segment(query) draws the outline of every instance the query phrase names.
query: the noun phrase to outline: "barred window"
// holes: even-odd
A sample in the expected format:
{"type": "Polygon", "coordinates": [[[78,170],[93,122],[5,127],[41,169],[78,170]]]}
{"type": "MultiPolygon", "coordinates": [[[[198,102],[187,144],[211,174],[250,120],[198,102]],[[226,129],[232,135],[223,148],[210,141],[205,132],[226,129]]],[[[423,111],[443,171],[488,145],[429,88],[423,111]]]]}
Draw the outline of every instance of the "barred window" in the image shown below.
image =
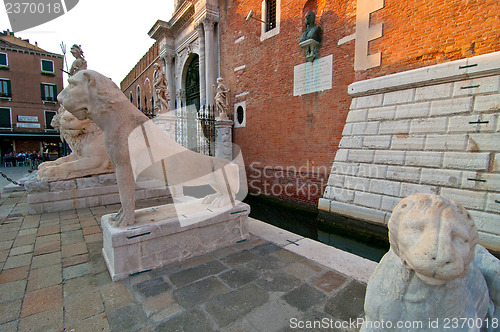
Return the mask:
{"type": "Polygon", "coordinates": [[[266,32],[271,30],[275,28],[276,26],[276,11],[277,7],[276,0],[268,0],[266,3],[266,21],[267,23],[266,28],[266,32]]]}

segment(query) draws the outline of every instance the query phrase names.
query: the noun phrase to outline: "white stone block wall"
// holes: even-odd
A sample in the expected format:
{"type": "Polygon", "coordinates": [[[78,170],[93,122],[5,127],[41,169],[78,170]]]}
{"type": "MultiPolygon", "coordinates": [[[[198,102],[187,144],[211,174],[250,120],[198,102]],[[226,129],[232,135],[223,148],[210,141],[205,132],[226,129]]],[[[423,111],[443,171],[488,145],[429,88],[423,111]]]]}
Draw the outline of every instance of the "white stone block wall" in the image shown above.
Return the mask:
{"type": "Polygon", "coordinates": [[[353,99],[325,193],[319,204],[320,209],[380,224],[386,224],[392,210],[401,198],[417,193],[433,193],[456,199],[468,209],[480,232],[480,242],[490,249],[500,250],[500,51],[490,54],[353,83],[348,87],[353,99]]]}

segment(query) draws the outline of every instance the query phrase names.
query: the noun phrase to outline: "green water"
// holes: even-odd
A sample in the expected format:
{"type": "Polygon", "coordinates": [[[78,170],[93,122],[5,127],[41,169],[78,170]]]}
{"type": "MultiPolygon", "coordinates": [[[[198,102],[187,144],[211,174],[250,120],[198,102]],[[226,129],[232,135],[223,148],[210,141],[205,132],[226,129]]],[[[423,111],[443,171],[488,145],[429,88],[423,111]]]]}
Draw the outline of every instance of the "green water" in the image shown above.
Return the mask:
{"type": "Polygon", "coordinates": [[[250,217],[260,220],[267,223],[294,233],[332,246],[376,262],[379,262],[382,257],[389,249],[389,243],[382,241],[371,241],[351,232],[341,229],[334,228],[324,224],[317,219],[318,211],[312,208],[299,207],[288,203],[260,196],[255,196],[249,195],[244,201],[251,206],[250,217]]]}

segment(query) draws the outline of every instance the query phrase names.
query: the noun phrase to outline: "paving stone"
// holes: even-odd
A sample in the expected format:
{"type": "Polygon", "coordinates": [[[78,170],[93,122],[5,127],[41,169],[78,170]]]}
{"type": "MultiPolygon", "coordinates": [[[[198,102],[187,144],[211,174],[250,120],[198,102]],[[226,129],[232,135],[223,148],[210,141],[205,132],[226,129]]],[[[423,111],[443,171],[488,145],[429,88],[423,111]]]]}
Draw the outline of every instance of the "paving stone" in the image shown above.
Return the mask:
{"type": "Polygon", "coordinates": [[[10,250],[14,242],[14,240],[10,240],[6,241],[0,241],[0,250],[10,250]]]}
{"type": "Polygon", "coordinates": [[[64,268],[63,269],[63,279],[66,279],[65,280],[83,276],[92,272],[92,266],[89,261],[86,263],[80,264],[64,268]]]}
{"type": "Polygon", "coordinates": [[[144,310],[144,311],[148,317],[172,305],[176,304],[176,302],[171,294],[167,293],[163,293],[155,297],[149,298],[141,304],[144,310]]]}
{"type": "Polygon", "coordinates": [[[97,283],[95,275],[86,275],[84,276],[78,277],[71,279],[63,281],[64,296],[65,298],[82,293],[91,292],[97,287],[97,283]]]}
{"type": "Polygon", "coordinates": [[[51,225],[40,225],[39,229],[37,234],[39,237],[44,235],[57,234],[60,232],[60,227],[58,222],[57,224],[51,225]]]}
{"type": "Polygon", "coordinates": [[[84,254],[88,252],[87,247],[85,242],[79,242],[81,243],[76,243],[68,245],[63,245],[61,249],[63,258],[78,255],[84,254]]]}
{"type": "Polygon", "coordinates": [[[34,256],[31,265],[31,269],[35,269],[49,266],[59,264],[61,263],[61,253],[59,252],[53,252],[55,253],[51,253],[42,255],[34,256]]]}
{"type": "Polygon", "coordinates": [[[8,332],[17,331],[18,329],[19,320],[15,320],[7,323],[1,324],[0,325],[0,332],[8,332]]]}
{"type": "Polygon", "coordinates": [[[325,306],[324,311],[333,317],[343,320],[355,319],[361,316],[364,312],[364,301],[366,289],[366,285],[357,281],[353,281],[334,296],[328,300],[325,306]]]}
{"type": "Polygon", "coordinates": [[[248,268],[243,267],[241,268],[236,268],[220,275],[220,279],[224,281],[229,287],[234,288],[238,288],[243,286],[257,279],[259,275],[256,271],[248,268]]]}
{"type": "Polygon", "coordinates": [[[34,244],[36,239],[36,234],[31,234],[33,235],[19,236],[14,240],[13,247],[28,245],[34,244]]]}
{"type": "Polygon", "coordinates": [[[322,275],[318,277],[313,279],[312,282],[315,286],[327,292],[331,292],[338,289],[343,286],[347,279],[347,278],[338,273],[331,271],[327,271],[322,275]]]}
{"type": "Polygon", "coordinates": [[[36,245],[50,244],[56,242],[60,242],[60,238],[61,238],[59,234],[54,234],[50,235],[46,235],[42,236],[39,235],[36,239],[36,245]]]}
{"type": "Polygon", "coordinates": [[[251,332],[254,330],[251,328],[243,322],[238,322],[233,324],[232,324],[222,329],[221,328],[221,332],[251,332]]]}
{"type": "Polygon", "coordinates": [[[0,251],[0,262],[2,262],[2,263],[6,261],[8,256],[10,252],[10,250],[6,249],[8,250],[4,250],[0,251]]]}
{"type": "Polygon", "coordinates": [[[63,307],[61,306],[53,309],[42,312],[26,317],[20,319],[18,332],[31,331],[62,331],[63,327],[63,307]]]}
{"type": "Polygon", "coordinates": [[[0,273],[0,284],[16,281],[26,279],[28,278],[29,265],[25,266],[24,266],[12,269],[4,270],[0,273]]]}
{"type": "Polygon", "coordinates": [[[272,255],[280,259],[282,261],[286,263],[293,263],[304,259],[304,257],[292,252],[285,249],[283,249],[281,250],[276,252],[272,255]]]}
{"type": "Polygon", "coordinates": [[[40,289],[27,293],[24,298],[21,314],[21,317],[25,317],[28,316],[62,306],[63,302],[62,285],[57,285],[49,287],[40,289]]]}
{"type": "Polygon", "coordinates": [[[2,324],[19,318],[22,303],[22,299],[19,299],[14,301],[2,303],[0,305],[0,324],[2,324]]]}
{"type": "Polygon", "coordinates": [[[208,278],[175,290],[173,294],[178,303],[185,308],[191,308],[199,304],[203,303],[220,294],[227,292],[229,289],[214,277],[213,276],[208,278]]]}
{"type": "MultiPolygon", "coordinates": [[[[296,262],[284,268],[283,271],[290,274],[302,279],[306,280],[318,274],[318,271],[300,262],[296,262]]],[[[321,271],[321,269],[318,270],[321,271]]]]}
{"type": "Polygon", "coordinates": [[[235,252],[235,249],[232,247],[226,247],[217,250],[213,252],[212,251],[212,255],[218,258],[226,257],[227,256],[235,252]]]}
{"type": "Polygon", "coordinates": [[[219,295],[206,304],[206,311],[211,315],[214,320],[220,327],[224,327],[234,322],[255,308],[267,302],[269,298],[268,294],[254,285],[251,285],[229,293],[219,295]]]}
{"type": "Polygon", "coordinates": [[[283,296],[283,299],[289,304],[303,312],[307,311],[312,307],[316,305],[320,302],[326,297],[323,293],[312,287],[307,284],[302,284],[300,287],[296,288],[283,296]]]}
{"type": "Polygon", "coordinates": [[[79,223],[76,223],[72,224],[62,224],[61,227],[61,233],[64,233],[76,230],[78,230],[82,227],[81,226],[79,223]]]}
{"type": "Polygon", "coordinates": [[[60,251],[61,249],[61,242],[59,241],[55,241],[57,242],[39,244],[35,244],[34,254],[35,256],[40,255],[56,252],[60,251]]]}
{"type": "Polygon", "coordinates": [[[84,241],[83,232],[80,230],[76,230],[74,231],[66,232],[61,234],[61,240],[63,245],[73,244],[74,243],[82,242],[84,241]]]}
{"type": "Polygon", "coordinates": [[[81,295],[72,297],[66,300],[64,305],[65,317],[65,323],[74,323],[90,317],[104,312],[104,306],[102,301],[101,296],[98,290],[93,291],[88,293],[82,293],[81,295]]]}
{"type": "Polygon", "coordinates": [[[181,287],[185,285],[203,278],[212,275],[217,274],[227,269],[227,267],[217,261],[210,261],[210,262],[194,267],[175,273],[169,276],[170,281],[177,287],[181,287]]]}
{"type": "Polygon", "coordinates": [[[251,251],[245,250],[244,251],[238,252],[235,253],[227,256],[221,259],[222,262],[231,266],[236,266],[249,263],[255,261],[259,260],[259,256],[250,252],[251,251]]]}
{"type": "Polygon", "coordinates": [[[100,243],[87,243],[87,249],[90,256],[98,255],[102,256],[102,249],[103,247],[102,242],[100,243]]]}
{"type": "Polygon", "coordinates": [[[203,264],[207,263],[215,259],[215,257],[210,253],[199,256],[194,257],[181,262],[182,266],[185,268],[189,268],[197,266],[203,264]]]}
{"type": "Polygon", "coordinates": [[[112,281],[110,275],[108,271],[106,271],[95,275],[95,279],[98,286],[101,286],[106,285],[113,282],[112,281]]]}
{"type": "Polygon", "coordinates": [[[72,266],[88,262],[90,261],[89,255],[88,253],[86,254],[79,255],[68,257],[66,257],[62,258],[62,266],[63,268],[72,266]]]}
{"type": "Polygon", "coordinates": [[[216,331],[210,322],[200,310],[190,310],[192,311],[185,312],[175,316],[157,326],[154,330],[155,332],[174,331],[192,332],[207,331],[216,331]]]}
{"type": "Polygon", "coordinates": [[[123,282],[116,282],[114,283],[110,283],[99,288],[106,310],[110,311],[115,309],[126,305],[133,302],[134,300],[132,296],[123,282]]]}
{"type": "Polygon", "coordinates": [[[62,281],[62,270],[61,266],[54,265],[49,267],[37,269],[31,271],[28,279],[28,283],[26,291],[29,292],[38,289],[60,284],[62,281]]]}
{"type": "Polygon", "coordinates": [[[84,237],[85,242],[88,243],[97,243],[95,242],[102,244],[103,238],[101,233],[94,233],[96,234],[91,234],[84,237]]]}
{"type": "Polygon", "coordinates": [[[27,245],[25,246],[15,247],[10,250],[10,256],[22,255],[23,254],[32,253],[34,248],[34,245],[27,245]]]}
{"type": "Polygon", "coordinates": [[[268,255],[281,250],[281,247],[278,246],[273,243],[266,243],[255,247],[250,250],[252,252],[259,255],[264,256],[268,255]]]}
{"type": "Polygon", "coordinates": [[[300,317],[300,312],[280,299],[275,301],[269,302],[257,308],[244,317],[259,331],[266,331],[270,332],[279,330],[289,326],[290,322],[290,318],[296,317],[300,317]]]}
{"type": "Polygon", "coordinates": [[[111,331],[110,327],[108,323],[107,315],[103,313],[88,318],[76,323],[71,324],[65,328],[65,331],[111,331]]]}
{"type": "MultiPolygon", "coordinates": [[[[84,236],[92,234],[101,233],[101,229],[100,226],[96,225],[95,226],[85,227],[82,228],[82,231],[84,236]]],[[[92,223],[95,224],[95,221],[92,223]]]]}
{"type": "Polygon", "coordinates": [[[284,262],[275,257],[271,256],[264,256],[266,257],[259,256],[259,260],[254,260],[247,264],[247,267],[251,268],[259,272],[260,273],[264,273],[267,271],[275,271],[281,269],[287,265],[288,264],[284,262]]]}
{"type": "Polygon", "coordinates": [[[29,254],[25,254],[14,256],[9,256],[5,262],[4,267],[2,268],[7,269],[15,268],[23,266],[30,265],[32,260],[32,253],[27,253],[29,254]]]}
{"type": "Polygon", "coordinates": [[[144,297],[146,298],[154,296],[166,291],[169,290],[170,286],[161,278],[156,278],[158,279],[148,280],[138,283],[133,286],[133,289],[139,293],[144,297]]]}
{"type": "Polygon", "coordinates": [[[295,317],[298,320],[290,320],[289,326],[279,331],[282,332],[305,331],[312,332],[325,332],[323,331],[333,332],[358,331],[356,324],[353,328],[342,329],[342,324],[345,324],[345,322],[340,321],[323,312],[317,310],[313,310],[304,314],[303,316],[295,317]],[[299,321],[303,321],[303,328],[298,327],[299,321]]]}
{"type": "Polygon", "coordinates": [[[13,240],[17,237],[18,232],[16,231],[13,231],[9,232],[0,232],[0,241],[4,241],[13,240]]]}
{"type": "MultiPolygon", "coordinates": [[[[146,324],[147,317],[141,307],[135,304],[130,304],[130,305],[118,308],[108,313],[108,319],[109,325],[112,331],[137,331],[146,324]]],[[[171,331],[169,330],[162,330],[165,331],[171,331]]]]}
{"type": "Polygon", "coordinates": [[[267,273],[261,276],[255,283],[264,289],[264,290],[276,292],[287,292],[301,284],[301,280],[300,280],[293,276],[282,272],[277,272],[275,273],[267,273]]]}

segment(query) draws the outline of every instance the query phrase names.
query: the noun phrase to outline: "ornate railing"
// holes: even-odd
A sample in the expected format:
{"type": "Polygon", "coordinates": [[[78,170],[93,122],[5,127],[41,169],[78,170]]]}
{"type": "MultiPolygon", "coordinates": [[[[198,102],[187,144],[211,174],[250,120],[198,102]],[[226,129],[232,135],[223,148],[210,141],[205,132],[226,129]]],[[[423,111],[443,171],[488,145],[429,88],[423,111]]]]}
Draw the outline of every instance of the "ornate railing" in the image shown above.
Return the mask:
{"type": "Polygon", "coordinates": [[[197,111],[194,105],[190,105],[190,106],[179,108],[174,111],[177,118],[176,125],[176,141],[180,144],[187,148],[202,154],[213,156],[215,155],[215,106],[201,106],[200,110],[197,111]]]}

